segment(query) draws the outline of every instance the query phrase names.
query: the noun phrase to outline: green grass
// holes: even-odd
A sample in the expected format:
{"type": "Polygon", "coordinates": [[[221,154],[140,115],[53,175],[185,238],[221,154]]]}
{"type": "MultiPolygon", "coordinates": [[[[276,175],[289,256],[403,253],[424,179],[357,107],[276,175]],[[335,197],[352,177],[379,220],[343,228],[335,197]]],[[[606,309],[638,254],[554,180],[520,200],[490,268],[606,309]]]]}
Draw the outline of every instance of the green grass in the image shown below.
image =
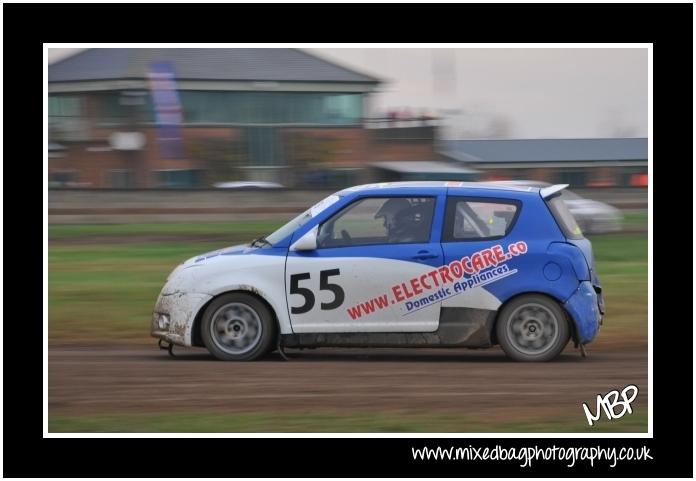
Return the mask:
{"type": "Polygon", "coordinates": [[[192,223],[161,223],[139,224],[96,224],[74,225],[49,225],[48,230],[49,240],[66,240],[90,237],[96,238],[101,237],[123,237],[125,241],[130,236],[157,235],[171,236],[173,240],[178,236],[229,236],[231,240],[250,240],[255,237],[269,234],[282,225],[284,221],[247,221],[238,223],[222,222],[192,223]]]}
{"type": "Polygon", "coordinates": [[[648,223],[648,212],[630,212],[624,214],[623,227],[625,229],[647,229],[648,223]]]}
{"type": "Polygon", "coordinates": [[[233,223],[171,223],[149,224],[49,225],[48,283],[49,339],[67,341],[108,341],[149,340],[148,321],[157,296],[171,270],[184,260],[200,253],[248,241],[261,235],[269,234],[283,222],[260,221],[233,223]],[[164,241],[144,241],[137,236],[160,236],[164,241]],[[191,241],[192,236],[201,240],[191,241]],[[186,241],[176,240],[183,237],[186,241]]]}
{"type": "Polygon", "coordinates": [[[215,432],[238,433],[263,432],[314,432],[318,433],[337,432],[341,433],[356,432],[404,432],[409,433],[432,432],[561,432],[586,433],[617,432],[647,432],[647,409],[624,415],[621,419],[609,421],[603,418],[591,427],[584,420],[584,413],[570,420],[568,416],[536,419],[502,420],[478,419],[456,413],[426,414],[414,414],[395,412],[360,412],[348,414],[320,413],[247,413],[234,414],[213,412],[201,413],[173,412],[169,414],[143,414],[88,416],[49,416],[49,432],[215,432]]]}
{"type": "MultiPolygon", "coordinates": [[[[138,339],[149,342],[149,321],[155,300],[170,271],[183,260],[200,253],[242,242],[270,232],[277,224],[261,222],[239,223],[99,225],[81,225],[49,226],[49,237],[57,243],[49,240],[48,277],[49,338],[54,341],[104,341],[118,342],[138,339]],[[132,236],[145,233],[161,235],[166,240],[147,242],[132,236]],[[199,241],[186,240],[176,241],[180,236],[200,235],[199,241]]],[[[596,258],[607,302],[608,315],[601,337],[647,337],[647,237],[643,234],[621,234],[592,237],[596,258]]]]}
{"type": "Polygon", "coordinates": [[[647,341],[648,289],[648,241],[647,236],[636,234],[621,234],[617,235],[597,236],[591,237],[598,273],[602,284],[607,312],[599,339],[614,340],[643,338],[647,341]]]}
{"type": "Polygon", "coordinates": [[[49,328],[49,339],[76,340],[123,340],[148,337],[148,321],[157,296],[171,270],[182,261],[199,253],[219,247],[217,243],[181,244],[128,244],[49,247],[48,294],[49,328]]]}
{"type": "Polygon", "coordinates": [[[647,256],[648,240],[646,235],[634,234],[615,234],[611,235],[602,235],[588,236],[592,243],[595,256],[600,274],[607,271],[601,263],[647,262],[647,256]]]}

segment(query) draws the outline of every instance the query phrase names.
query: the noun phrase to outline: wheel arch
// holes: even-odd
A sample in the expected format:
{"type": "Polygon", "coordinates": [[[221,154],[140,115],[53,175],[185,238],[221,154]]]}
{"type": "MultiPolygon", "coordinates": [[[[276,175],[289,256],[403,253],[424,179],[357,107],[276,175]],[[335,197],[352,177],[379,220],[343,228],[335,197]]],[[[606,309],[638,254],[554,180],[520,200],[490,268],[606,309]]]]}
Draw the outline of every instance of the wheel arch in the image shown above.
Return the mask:
{"type": "Polygon", "coordinates": [[[567,320],[573,342],[577,345],[578,339],[577,329],[574,318],[571,315],[566,308],[562,299],[548,292],[538,291],[528,291],[515,294],[504,301],[498,308],[491,329],[491,340],[492,344],[499,344],[497,337],[497,326],[501,313],[508,304],[521,297],[531,295],[537,295],[545,297],[555,302],[565,315],[567,320]]]}
{"type": "Polygon", "coordinates": [[[239,286],[241,287],[234,288],[220,292],[215,295],[200,307],[194,318],[191,329],[191,345],[198,347],[205,347],[202,339],[200,325],[203,314],[209,305],[221,296],[226,294],[239,293],[250,295],[260,301],[268,308],[278,329],[279,334],[281,331],[281,326],[276,311],[270,302],[256,289],[254,289],[250,286],[239,286]]]}

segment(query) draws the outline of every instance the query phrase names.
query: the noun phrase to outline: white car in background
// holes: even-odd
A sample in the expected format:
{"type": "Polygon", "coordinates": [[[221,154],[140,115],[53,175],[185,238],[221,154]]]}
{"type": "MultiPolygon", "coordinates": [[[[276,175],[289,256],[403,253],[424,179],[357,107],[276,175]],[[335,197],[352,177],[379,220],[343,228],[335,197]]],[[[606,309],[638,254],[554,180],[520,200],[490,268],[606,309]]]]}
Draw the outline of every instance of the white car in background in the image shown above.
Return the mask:
{"type": "MultiPolygon", "coordinates": [[[[616,232],[622,231],[623,215],[620,210],[612,206],[602,202],[590,199],[586,199],[567,189],[564,189],[561,194],[562,199],[574,217],[577,223],[583,232],[587,234],[598,234],[616,232]]],[[[491,181],[485,183],[515,186],[527,186],[541,188],[547,187],[552,184],[540,181],[511,180],[509,181],[491,181]]]]}
{"type": "Polygon", "coordinates": [[[229,189],[273,189],[284,188],[284,186],[278,183],[273,182],[259,181],[230,181],[228,182],[222,182],[213,184],[214,188],[229,189]]]}

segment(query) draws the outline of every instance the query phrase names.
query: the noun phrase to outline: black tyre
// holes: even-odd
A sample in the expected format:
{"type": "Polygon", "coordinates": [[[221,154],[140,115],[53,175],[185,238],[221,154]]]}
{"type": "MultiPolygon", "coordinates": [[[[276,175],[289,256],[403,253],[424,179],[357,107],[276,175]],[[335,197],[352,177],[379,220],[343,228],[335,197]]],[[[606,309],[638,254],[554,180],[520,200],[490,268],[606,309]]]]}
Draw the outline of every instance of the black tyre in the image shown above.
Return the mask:
{"type": "Polygon", "coordinates": [[[570,336],[570,330],[565,313],[555,301],[545,296],[539,295],[526,295],[515,299],[505,306],[499,314],[496,329],[497,338],[503,350],[509,358],[516,361],[533,362],[543,362],[552,360],[560,354],[568,343],[570,336]]]}
{"type": "Polygon", "coordinates": [[[260,358],[272,349],[277,338],[277,325],[271,312],[267,306],[257,298],[251,295],[243,293],[231,293],[222,295],[212,301],[205,310],[201,320],[201,335],[204,344],[211,354],[220,360],[231,361],[250,361],[260,358]]]}

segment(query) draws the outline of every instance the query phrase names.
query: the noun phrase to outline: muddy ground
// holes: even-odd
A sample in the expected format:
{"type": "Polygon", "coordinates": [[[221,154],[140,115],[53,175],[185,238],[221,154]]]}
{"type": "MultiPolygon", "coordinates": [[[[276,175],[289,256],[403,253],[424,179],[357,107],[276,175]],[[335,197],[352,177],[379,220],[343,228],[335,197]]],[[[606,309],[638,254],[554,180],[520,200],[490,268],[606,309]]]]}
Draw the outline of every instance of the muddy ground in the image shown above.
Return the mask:
{"type": "Polygon", "coordinates": [[[49,415],[91,415],[119,413],[163,413],[180,411],[253,412],[354,412],[358,411],[463,412],[478,419],[562,416],[584,419],[581,402],[593,403],[597,394],[635,384],[641,390],[633,406],[647,409],[648,377],[647,346],[641,344],[618,346],[607,344],[589,347],[589,356],[583,359],[570,345],[557,361],[543,364],[509,362],[498,348],[486,350],[434,349],[341,349],[289,350],[290,362],[285,361],[275,352],[263,361],[248,363],[230,363],[215,361],[205,350],[176,348],[176,359],[157,349],[153,341],[152,346],[136,345],[110,346],[50,346],[49,351],[49,415]]]}

